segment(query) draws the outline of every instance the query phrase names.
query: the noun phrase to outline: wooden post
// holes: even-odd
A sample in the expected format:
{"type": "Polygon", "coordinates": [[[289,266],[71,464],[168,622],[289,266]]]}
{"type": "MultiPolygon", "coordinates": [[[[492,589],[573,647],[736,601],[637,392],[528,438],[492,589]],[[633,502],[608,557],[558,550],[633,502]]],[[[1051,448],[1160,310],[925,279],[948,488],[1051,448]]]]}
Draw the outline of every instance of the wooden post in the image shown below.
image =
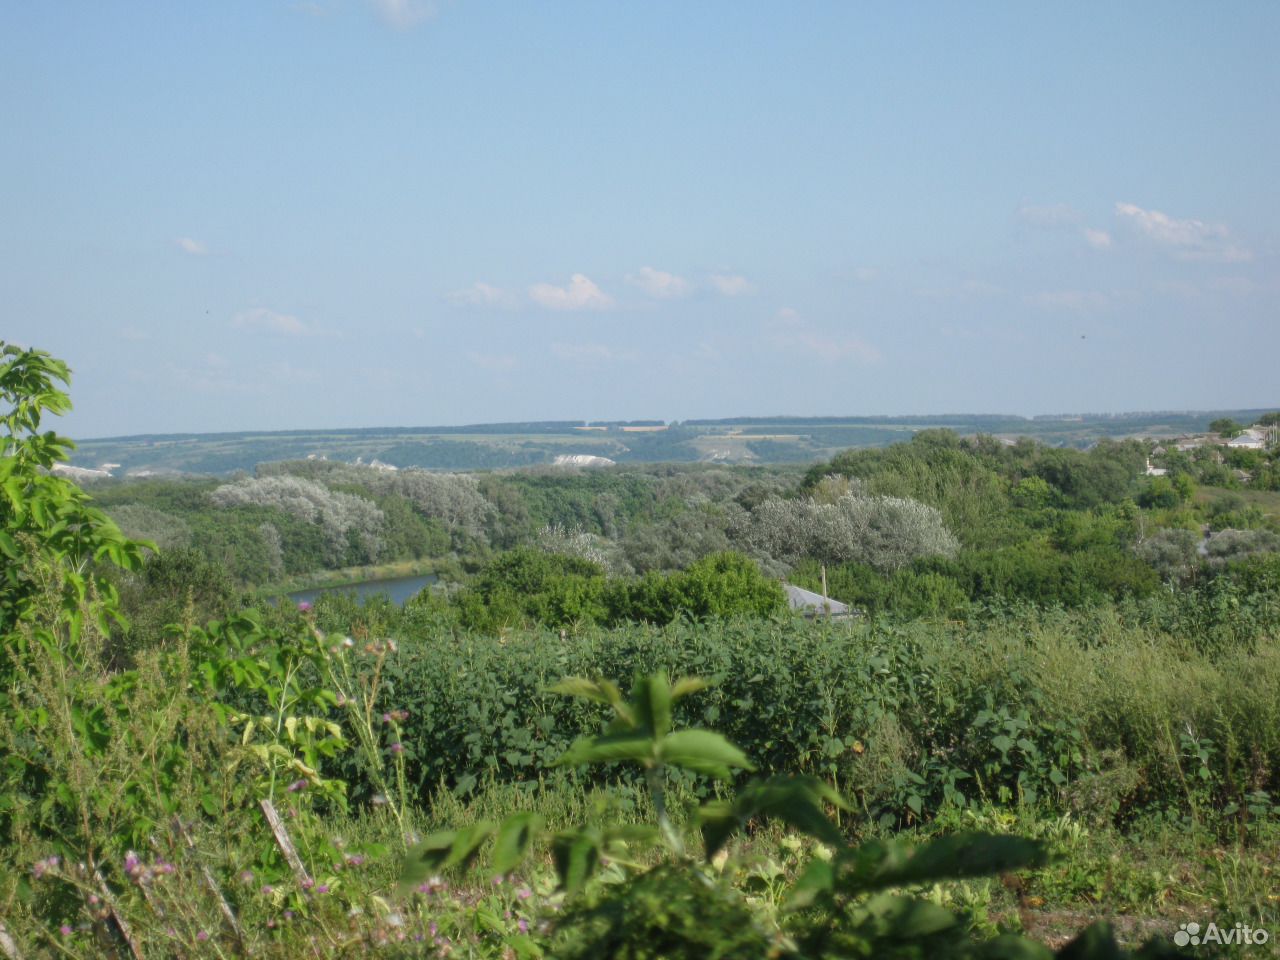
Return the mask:
{"type": "Polygon", "coordinates": [[[285,825],[270,799],[264,799],[259,803],[272,830],[278,845],[300,884],[307,888],[312,882],[303,863],[292,842],[285,825]]]}
{"type": "Polygon", "coordinates": [[[136,960],[146,960],[140,945],[135,941],[127,922],[119,910],[100,869],[94,867],[94,874],[102,899],[119,934],[136,960]]]}
{"type": "Polygon", "coordinates": [[[16,942],[7,930],[3,922],[0,922],[0,950],[8,960],[23,960],[21,952],[20,952],[16,942]]]}

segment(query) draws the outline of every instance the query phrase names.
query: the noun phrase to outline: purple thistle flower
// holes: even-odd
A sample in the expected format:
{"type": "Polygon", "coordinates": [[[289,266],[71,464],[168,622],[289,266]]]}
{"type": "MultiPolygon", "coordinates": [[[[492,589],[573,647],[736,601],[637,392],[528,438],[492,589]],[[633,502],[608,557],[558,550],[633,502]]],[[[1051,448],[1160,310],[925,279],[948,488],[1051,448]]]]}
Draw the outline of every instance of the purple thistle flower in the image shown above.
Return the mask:
{"type": "Polygon", "coordinates": [[[312,604],[307,601],[302,601],[297,604],[297,609],[301,612],[309,612],[312,608],[312,604]]]}

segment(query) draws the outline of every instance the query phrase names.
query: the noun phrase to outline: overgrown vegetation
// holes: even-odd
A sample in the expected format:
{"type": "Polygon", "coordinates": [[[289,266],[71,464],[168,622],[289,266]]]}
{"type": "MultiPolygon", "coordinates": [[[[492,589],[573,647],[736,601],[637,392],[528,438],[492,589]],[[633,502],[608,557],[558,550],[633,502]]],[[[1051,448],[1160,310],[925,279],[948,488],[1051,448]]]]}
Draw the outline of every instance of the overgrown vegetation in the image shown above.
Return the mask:
{"type": "Polygon", "coordinates": [[[1193,479],[1144,476],[1147,451],[1135,443],[1105,443],[1087,453],[929,433],[884,451],[853,451],[810,470],[666,469],[452,476],[302,461],[225,484],[170,480],[96,487],[97,504],[52,470],[69,443],[41,430],[43,414],[66,410],[66,366],[40,352],[4,347],[0,382],[5,411],[0,504],[0,682],[0,949],[25,956],[269,956],[934,957],[1120,957],[1104,919],[1137,956],[1174,955],[1168,939],[1188,919],[1280,932],[1276,850],[1280,840],[1280,569],[1269,514],[1247,501],[1202,500],[1193,479]],[[404,605],[326,596],[312,609],[248,608],[243,590],[290,572],[415,553],[437,559],[454,585],[404,605]],[[808,620],[786,612],[776,573],[854,602],[863,617],[808,620]],[[107,515],[155,542],[130,541],[107,515]]]}

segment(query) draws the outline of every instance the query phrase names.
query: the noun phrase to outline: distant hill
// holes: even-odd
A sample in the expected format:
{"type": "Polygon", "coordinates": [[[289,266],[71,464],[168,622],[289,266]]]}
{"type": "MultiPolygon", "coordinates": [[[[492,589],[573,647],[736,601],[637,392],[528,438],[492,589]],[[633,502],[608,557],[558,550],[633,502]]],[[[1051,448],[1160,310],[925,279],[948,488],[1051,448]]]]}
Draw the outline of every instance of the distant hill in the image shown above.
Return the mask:
{"type": "Polygon", "coordinates": [[[141,435],[80,440],[72,462],[77,467],[98,468],[106,464],[114,475],[161,473],[224,474],[252,470],[260,462],[312,457],[346,461],[377,460],[393,466],[454,470],[498,469],[553,464],[557,457],[600,456],[620,463],[659,462],[793,463],[818,461],[841,449],[889,445],[924,429],[950,429],[962,435],[989,434],[1007,438],[1028,437],[1053,445],[1084,447],[1104,437],[1166,437],[1205,431],[1212,420],[1225,416],[1249,424],[1269,408],[1252,410],[1134,412],[1049,415],[1030,418],[1013,415],[967,414],[904,416],[760,416],[666,422],[659,420],[599,421],[540,421],[465,425],[141,435]]]}

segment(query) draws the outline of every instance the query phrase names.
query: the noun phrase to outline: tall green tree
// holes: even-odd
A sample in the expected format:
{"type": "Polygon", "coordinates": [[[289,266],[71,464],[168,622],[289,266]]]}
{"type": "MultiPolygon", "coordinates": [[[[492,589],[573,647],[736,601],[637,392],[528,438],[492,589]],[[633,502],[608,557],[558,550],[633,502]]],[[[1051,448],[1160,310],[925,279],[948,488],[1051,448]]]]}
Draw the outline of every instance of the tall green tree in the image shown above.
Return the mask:
{"type": "Polygon", "coordinates": [[[20,622],[30,617],[33,599],[53,584],[61,589],[64,608],[74,628],[90,588],[95,587],[103,602],[96,607],[102,617],[119,616],[113,587],[93,576],[93,565],[102,560],[131,570],[141,563],[144,544],[130,541],[104,513],[91,505],[89,497],[70,480],[53,472],[56,464],[66,461],[75,444],[52,431],[40,432],[45,414],[62,415],[71,409],[70,397],[58,386],[70,384],[68,365],[43,351],[0,342],[0,461],[0,555],[3,559],[3,574],[0,578],[0,637],[7,637],[20,622]]]}

